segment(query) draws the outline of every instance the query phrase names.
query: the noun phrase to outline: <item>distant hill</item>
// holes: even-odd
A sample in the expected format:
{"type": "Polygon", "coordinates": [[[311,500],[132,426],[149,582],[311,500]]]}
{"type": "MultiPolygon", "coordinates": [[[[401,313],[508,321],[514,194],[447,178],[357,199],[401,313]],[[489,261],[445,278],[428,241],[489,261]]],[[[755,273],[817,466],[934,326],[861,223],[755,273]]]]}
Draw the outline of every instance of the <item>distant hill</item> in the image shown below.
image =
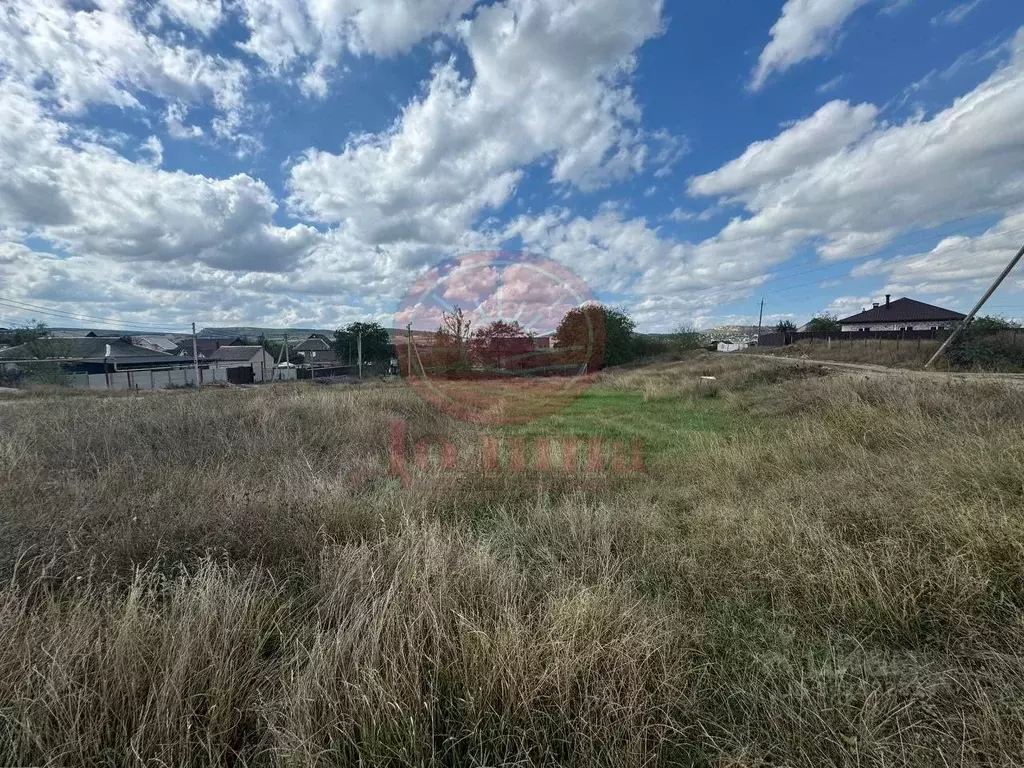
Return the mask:
{"type": "Polygon", "coordinates": [[[115,329],[68,327],[64,327],[50,326],[48,329],[51,336],[61,338],[78,338],[87,336],[89,333],[93,333],[97,336],[115,338],[119,337],[142,336],[150,335],[155,336],[164,336],[169,334],[159,332],[149,331],[143,331],[127,329],[115,329]]]}
{"type": "MultiPolygon", "coordinates": [[[[336,329],[292,328],[275,328],[240,326],[231,326],[227,327],[207,327],[197,332],[197,338],[224,338],[239,337],[251,339],[257,339],[262,335],[269,340],[279,340],[286,336],[291,340],[297,340],[304,339],[313,334],[321,334],[333,338],[336,329]]],[[[397,336],[404,336],[406,329],[385,328],[393,338],[397,336]]],[[[414,335],[421,336],[425,334],[433,335],[435,330],[413,329],[414,335]]]]}
{"type": "Polygon", "coordinates": [[[205,327],[196,333],[199,338],[216,338],[239,337],[255,339],[262,335],[269,339],[280,339],[285,336],[291,339],[305,338],[315,333],[319,333],[333,336],[335,329],[293,328],[275,328],[244,326],[230,326],[226,327],[205,327]]]}

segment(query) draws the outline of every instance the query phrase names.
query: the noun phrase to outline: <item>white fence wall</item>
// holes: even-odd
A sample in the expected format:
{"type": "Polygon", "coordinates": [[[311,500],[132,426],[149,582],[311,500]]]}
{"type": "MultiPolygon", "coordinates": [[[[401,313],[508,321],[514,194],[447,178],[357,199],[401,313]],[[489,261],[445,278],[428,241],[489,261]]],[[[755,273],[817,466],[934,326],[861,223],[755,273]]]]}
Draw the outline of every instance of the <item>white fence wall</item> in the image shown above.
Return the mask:
{"type": "MultiPolygon", "coordinates": [[[[71,374],[70,381],[72,387],[99,390],[122,390],[133,389],[146,390],[190,386],[195,384],[196,373],[194,367],[174,369],[110,372],[108,385],[108,374],[71,374]]],[[[203,383],[228,381],[228,368],[212,367],[201,371],[203,383]]],[[[297,371],[293,369],[279,369],[274,380],[293,381],[297,379],[297,371]]],[[[269,372],[266,380],[272,380],[269,372]]]]}
{"type": "Polygon", "coordinates": [[[194,384],[196,376],[194,368],[181,369],[124,371],[107,374],[75,374],[72,378],[72,386],[102,390],[108,389],[117,390],[137,389],[146,390],[188,386],[194,384]]]}

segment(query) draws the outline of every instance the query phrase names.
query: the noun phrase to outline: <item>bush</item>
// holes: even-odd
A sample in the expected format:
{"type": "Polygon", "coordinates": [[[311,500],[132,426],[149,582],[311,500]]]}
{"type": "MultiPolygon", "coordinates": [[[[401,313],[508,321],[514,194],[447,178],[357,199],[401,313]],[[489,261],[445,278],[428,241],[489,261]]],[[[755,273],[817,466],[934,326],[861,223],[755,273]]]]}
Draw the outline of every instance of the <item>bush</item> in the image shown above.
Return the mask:
{"type": "Polygon", "coordinates": [[[672,345],[675,351],[680,353],[694,351],[703,348],[704,344],[704,338],[702,333],[695,326],[689,325],[682,325],[675,332],[672,339],[672,345]]]}
{"type": "Polygon", "coordinates": [[[817,315],[810,320],[807,325],[807,331],[816,332],[840,332],[842,328],[838,318],[832,314],[825,313],[820,315],[817,315]]]}
{"type": "Polygon", "coordinates": [[[6,365],[0,366],[0,386],[17,387],[22,387],[35,384],[63,386],[69,384],[69,376],[59,363],[41,361],[37,363],[32,363],[21,365],[6,365]]]}
{"type": "Polygon", "coordinates": [[[631,357],[635,360],[650,358],[666,354],[673,350],[673,346],[668,339],[659,336],[643,334],[635,334],[630,345],[631,357]]]}
{"type": "Polygon", "coordinates": [[[7,365],[0,365],[0,386],[5,387],[17,387],[21,386],[24,380],[24,371],[18,367],[7,365]]]}
{"type": "Polygon", "coordinates": [[[1024,371],[1024,333],[1018,329],[1000,330],[988,330],[987,326],[976,327],[973,325],[952,343],[946,354],[949,362],[954,367],[992,371],[1024,371]]]}

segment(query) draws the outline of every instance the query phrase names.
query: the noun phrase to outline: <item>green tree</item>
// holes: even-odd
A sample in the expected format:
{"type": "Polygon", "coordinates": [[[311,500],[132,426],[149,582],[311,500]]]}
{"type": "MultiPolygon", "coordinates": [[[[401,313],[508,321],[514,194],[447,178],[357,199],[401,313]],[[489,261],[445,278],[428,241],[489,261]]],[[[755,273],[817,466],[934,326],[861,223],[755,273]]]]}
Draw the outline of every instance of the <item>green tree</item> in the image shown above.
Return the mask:
{"type": "Polygon", "coordinates": [[[570,310],[564,317],[555,332],[555,346],[578,354],[580,364],[586,363],[589,369],[598,369],[604,366],[620,365],[634,359],[641,353],[636,341],[635,323],[630,316],[621,309],[595,304],[590,304],[570,310]]]}
{"type": "Polygon", "coordinates": [[[841,332],[841,325],[836,315],[825,313],[816,315],[807,323],[807,331],[824,332],[841,332]]]}
{"type": "Polygon", "coordinates": [[[669,353],[673,349],[668,336],[657,334],[650,334],[634,333],[631,342],[631,359],[635,359],[652,358],[669,353]]]}
{"type": "Polygon", "coordinates": [[[16,357],[44,361],[53,361],[16,367],[10,366],[0,366],[0,385],[20,385],[26,382],[53,384],[67,384],[67,375],[58,359],[70,357],[72,350],[72,343],[68,340],[52,337],[49,328],[45,323],[33,321],[25,325],[3,332],[0,336],[0,346],[9,345],[19,347],[16,357]]]}
{"type": "Polygon", "coordinates": [[[0,331],[0,345],[9,346],[17,346],[30,343],[44,338],[48,338],[50,334],[49,328],[45,323],[31,320],[28,324],[7,330],[0,331]]]}
{"type": "Polygon", "coordinates": [[[356,364],[358,360],[359,337],[362,336],[362,358],[364,363],[387,363],[393,355],[393,348],[389,332],[377,322],[353,322],[344,328],[335,331],[335,336],[332,346],[339,360],[349,364],[356,364]]]}
{"type": "Polygon", "coordinates": [[[691,324],[682,324],[674,332],[672,345],[678,352],[692,351],[702,348],[704,344],[703,336],[697,327],[691,324]]]}
{"type": "Polygon", "coordinates": [[[797,331],[797,327],[791,320],[780,320],[775,326],[774,330],[778,333],[789,333],[797,331]]]}
{"type": "Polygon", "coordinates": [[[635,359],[638,355],[638,351],[635,345],[635,321],[624,311],[618,308],[602,307],[604,316],[605,338],[605,361],[608,366],[620,365],[635,359]]]}

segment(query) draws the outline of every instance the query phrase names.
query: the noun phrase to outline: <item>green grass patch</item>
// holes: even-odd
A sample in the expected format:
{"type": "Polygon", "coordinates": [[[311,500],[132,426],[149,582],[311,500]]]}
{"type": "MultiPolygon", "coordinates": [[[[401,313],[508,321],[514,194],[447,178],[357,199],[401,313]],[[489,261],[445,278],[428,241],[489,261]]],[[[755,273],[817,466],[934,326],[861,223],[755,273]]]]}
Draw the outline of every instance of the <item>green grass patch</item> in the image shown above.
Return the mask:
{"type": "Polygon", "coordinates": [[[506,427],[503,431],[505,435],[531,439],[568,436],[584,438],[601,436],[607,441],[619,441],[629,445],[633,439],[643,440],[647,462],[662,461],[686,450],[692,436],[700,432],[721,432],[731,428],[734,420],[722,401],[710,397],[695,404],[690,398],[670,397],[646,398],[642,392],[628,389],[595,389],[587,391],[563,410],[525,424],[506,427]]]}

